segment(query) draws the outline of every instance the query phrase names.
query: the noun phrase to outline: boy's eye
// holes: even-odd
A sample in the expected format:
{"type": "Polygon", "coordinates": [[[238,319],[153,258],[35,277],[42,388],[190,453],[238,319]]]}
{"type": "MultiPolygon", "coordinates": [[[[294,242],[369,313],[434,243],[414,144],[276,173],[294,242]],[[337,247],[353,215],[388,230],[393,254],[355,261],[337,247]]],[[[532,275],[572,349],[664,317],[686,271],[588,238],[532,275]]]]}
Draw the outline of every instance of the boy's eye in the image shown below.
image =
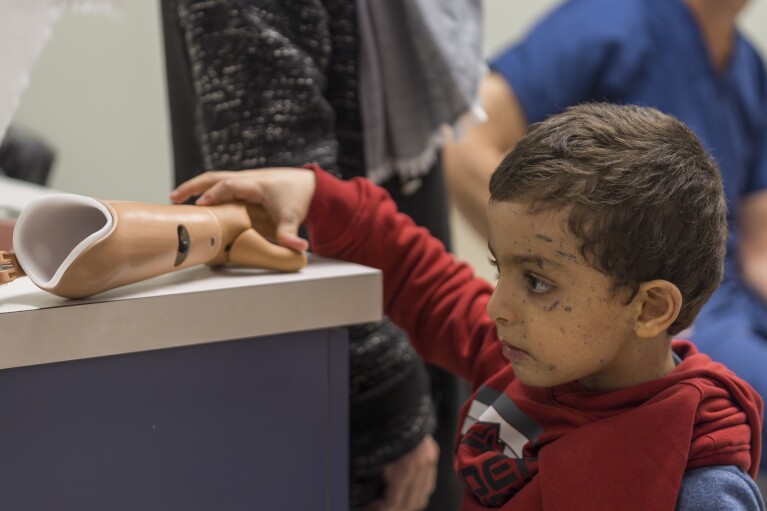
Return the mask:
{"type": "Polygon", "coordinates": [[[491,256],[488,256],[488,261],[491,266],[496,269],[496,272],[494,276],[494,280],[497,282],[499,279],[500,275],[498,269],[498,263],[496,259],[491,256]]]}
{"type": "Polygon", "coordinates": [[[530,291],[536,294],[544,294],[552,290],[555,287],[549,283],[539,279],[533,275],[528,274],[525,277],[527,280],[530,291]]]}

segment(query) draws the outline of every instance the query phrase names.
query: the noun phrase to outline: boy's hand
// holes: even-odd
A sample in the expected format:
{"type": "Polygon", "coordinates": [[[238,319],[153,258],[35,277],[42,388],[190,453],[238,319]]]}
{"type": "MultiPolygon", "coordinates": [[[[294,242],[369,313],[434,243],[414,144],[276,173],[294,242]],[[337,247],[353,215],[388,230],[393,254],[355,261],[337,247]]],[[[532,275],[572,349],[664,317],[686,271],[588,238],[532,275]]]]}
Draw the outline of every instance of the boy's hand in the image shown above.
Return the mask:
{"type": "Polygon", "coordinates": [[[200,195],[195,204],[205,206],[227,202],[241,201],[262,205],[277,226],[277,240],[280,245],[302,252],[308,248],[308,242],[297,235],[299,226],[306,217],[316,188],[316,180],[313,170],[290,168],[275,168],[261,170],[206,172],[179,185],[170,195],[172,201],[178,203],[184,202],[193,196],[200,195]]]}

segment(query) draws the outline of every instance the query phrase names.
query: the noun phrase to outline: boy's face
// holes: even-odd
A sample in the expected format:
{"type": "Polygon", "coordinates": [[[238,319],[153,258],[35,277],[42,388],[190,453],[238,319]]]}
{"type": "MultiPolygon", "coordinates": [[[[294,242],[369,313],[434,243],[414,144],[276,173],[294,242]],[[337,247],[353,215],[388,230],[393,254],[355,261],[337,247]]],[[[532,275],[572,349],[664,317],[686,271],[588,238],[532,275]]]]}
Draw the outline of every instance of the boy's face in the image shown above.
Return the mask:
{"type": "Polygon", "coordinates": [[[626,305],[629,290],[613,291],[611,278],[591,267],[580,254],[580,242],[566,229],[567,211],[551,211],[533,215],[528,212],[526,205],[513,202],[491,203],[488,212],[491,251],[499,272],[497,286],[487,306],[488,313],[495,322],[505,356],[512,364],[518,378],[527,385],[547,387],[577,380],[589,388],[600,389],[625,387],[625,374],[630,374],[639,340],[635,334],[636,306],[633,301],[626,305]]]}

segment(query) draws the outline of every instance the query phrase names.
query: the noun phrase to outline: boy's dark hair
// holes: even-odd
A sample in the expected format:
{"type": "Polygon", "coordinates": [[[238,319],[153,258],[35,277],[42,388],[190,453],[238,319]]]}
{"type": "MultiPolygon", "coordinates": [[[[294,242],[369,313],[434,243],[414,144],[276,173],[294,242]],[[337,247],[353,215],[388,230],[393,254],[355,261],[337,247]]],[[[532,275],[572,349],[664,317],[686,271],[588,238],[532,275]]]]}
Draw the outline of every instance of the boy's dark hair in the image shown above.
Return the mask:
{"type": "Polygon", "coordinates": [[[512,201],[526,203],[532,213],[558,209],[569,209],[568,228],[581,242],[581,254],[594,268],[615,279],[615,290],[627,287],[636,293],[641,282],[662,278],[676,285],[682,293],[683,302],[679,316],[667,331],[673,335],[688,327],[722,279],[727,233],[726,205],[719,170],[693,132],[681,122],[652,108],[593,103],[573,107],[542,122],[534,124],[501,163],[490,179],[491,202],[512,201]]]}

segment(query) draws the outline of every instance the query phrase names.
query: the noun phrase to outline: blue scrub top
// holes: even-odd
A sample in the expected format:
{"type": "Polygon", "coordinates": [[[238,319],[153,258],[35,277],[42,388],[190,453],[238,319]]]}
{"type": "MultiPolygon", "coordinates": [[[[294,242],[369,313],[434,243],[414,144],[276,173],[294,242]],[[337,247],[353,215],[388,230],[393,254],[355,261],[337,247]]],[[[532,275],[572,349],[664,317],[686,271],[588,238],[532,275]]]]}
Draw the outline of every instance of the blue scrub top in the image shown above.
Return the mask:
{"type": "Polygon", "coordinates": [[[719,74],[713,69],[701,34],[690,12],[680,0],[572,0],[560,6],[536,26],[522,42],[506,50],[490,62],[491,68],[506,79],[514,91],[530,123],[537,122],[570,106],[585,101],[596,101],[653,106],[682,120],[696,133],[720,166],[729,207],[728,274],[736,270],[732,255],[737,244],[737,206],[740,196],[767,188],[767,76],[763,62],[751,44],[740,33],[728,68],[719,74]]]}

